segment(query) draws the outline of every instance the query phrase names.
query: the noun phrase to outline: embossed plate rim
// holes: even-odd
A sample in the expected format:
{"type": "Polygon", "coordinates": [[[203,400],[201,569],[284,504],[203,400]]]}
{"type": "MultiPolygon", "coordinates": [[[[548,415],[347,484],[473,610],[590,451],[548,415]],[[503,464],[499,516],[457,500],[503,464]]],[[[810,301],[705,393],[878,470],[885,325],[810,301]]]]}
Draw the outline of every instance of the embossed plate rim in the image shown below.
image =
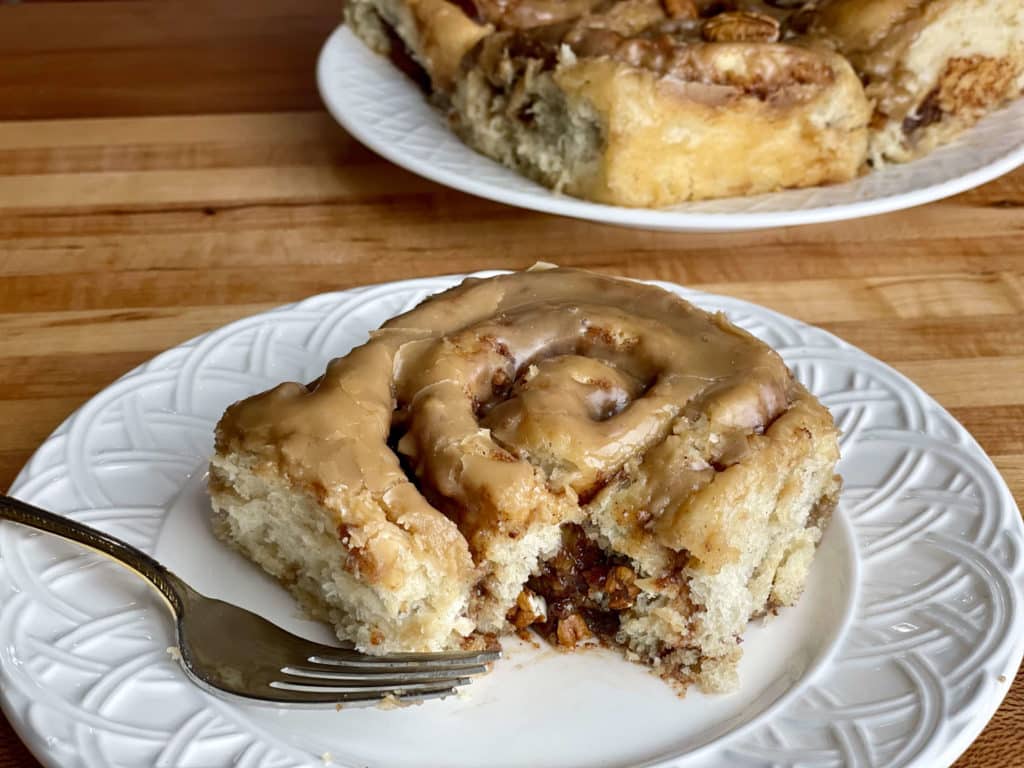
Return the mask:
{"type": "MultiPolygon", "coordinates": [[[[53,456],[57,446],[75,430],[76,415],[94,410],[113,394],[126,399],[118,387],[128,382],[157,374],[172,374],[176,382],[193,375],[188,369],[191,352],[240,336],[244,330],[278,325],[289,318],[308,317],[315,310],[321,311],[312,325],[317,344],[332,344],[320,332],[337,326],[324,321],[336,317],[336,312],[394,296],[419,296],[453,283],[461,276],[447,276],[394,282],[318,296],[246,318],[193,339],[163,353],[125,375],[71,416],[46,440],[19,475],[11,491],[28,490],[25,497],[31,501],[49,481],[54,470],[66,467],[66,456],[53,456]]],[[[1000,475],[970,435],[917,386],[888,366],[826,332],[767,309],[737,299],[712,295],[662,282],[656,283],[700,304],[722,309],[735,316],[744,315],[752,323],[778,324],[777,333],[791,336],[794,346],[781,348],[794,350],[794,366],[817,348],[806,340],[828,343],[816,350],[821,360],[857,361],[856,369],[875,368],[904,388],[903,394],[912,397],[924,416],[928,407],[943,417],[943,425],[963,441],[953,450],[960,461],[977,463],[999,494],[999,515],[1010,513],[1008,526],[998,531],[1012,539],[1014,554],[1019,555],[1024,528],[1013,499],[1000,475]]],[[[1001,702],[1024,653],[1024,633],[1018,631],[1024,622],[1020,609],[1022,579],[1020,558],[1012,558],[1015,567],[1003,574],[1010,583],[1012,604],[1008,609],[1007,624],[1013,631],[999,646],[999,671],[1009,678],[1004,686],[988,685],[979,701],[972,700],[968,712],[959,712],[954,734],[946,721],[924,738],[932,738],[930,759],[949,763],[974,740],[1001,702]]],[[[13,683],[5,655],[0,655],[0,678],[9,684],[3,687],[0,703],[14,726],[40,761],[48,765],[59,765],[59,737],[56,745],[38,732],[37,725],[22,717],[24,696],[13,683]]],[[[706,765],[705,759],[728,760],[730,765],[749,765],[743,749],[749,749],[743,732],[685,755],[659,764],[677,766],[706,765]]],[[[241,722],[255,731],[253,739],[294,755],[293,751],[241,716],[230,719],[236,726],[241,722]]],[[[7,537],[23,538],[24,532],[0,525],[0,555],[7,537]]],[[[82,727],[72,713],[50,711],[56,722],[82,727]]],[[[4,561],[0,559],[0,591],[11,587],[4,561]]],[[[230,707],[211,698],[210,709],[227,713],[230,707]]],[[[86,502],[77,497],[67,506],[78,509],[86,502]]],[[[978,664],[986,676],[995,662],[988,659],[989,664],[978,664]]],[[[929,759],[929,753],[912,753],[914,760],[929,759]]],[[[245,362],[250,378],[257,375],[251,362],[245,362]]],[[[277,765],[269,756],[257,765],[277,765]]],[[[789,712],[788,703],[780,713],[780,720],[789,712]]],[[[246,342],[248,351],[256,348],[255,342],[246,342]]],[[[755,729],[758,734],[767,726],[763,723],[755,729]]],[[[181,402],[177,393],[173,402],[181,402]]],[[[94,761],[89,765],[107,765],[94,761]]],[[[921,433],[922,442],[929,435],[921,433]]],[[[822,677],[828,669],[818,671],[822,677]]]]}
{"type": "Polygon", "coordinates": [[[881,214],[921,205],[964,192],[999,177],[1024,164],[1024,133],[1020,133],[1016,146],[985,161],[969,163],[969,170],[942,180],[941,164],[950,158],[962,159],[980,150],[970,139],[980,140],[982,126],[989,133],[1024,123],[1024,98],[991,115],[952,144],[910,164],[873,172],[870,184],[886,173],[908,176],[895,193],[863,196],[864,178],[814,190],[791,190],[754,197],[690,203],[664,209],[630,208],[594,203],[555,193],[504,168],[500,164],[465,147],[446,129],[447,137],[430,128],[439,118],[413,84],[387,61],[368,49],[342,24],[326,40],[318,58],[316,71],[318,90],[327,109],[340,125],[366,147],[393,163],[424,178],[475,196],[535,211],[627,227],[674,231],[717,232],[761,229],[838,221],[881,214]],[[379,88],[398,89],[400,105],[419,118],[412,125],[429,130],[435,146],[408,147],[383,134],[375,116],[366,112],[346,87],[345,77],[359,78],[379,88]],[[795,204],[770,211],[741,211],[742,206],[773,205],[793,195],[816,192],[835,198],[840,190],[849,191],[848,199],[826,204],[795,204]],[[447,145],[465,166],[454,172],[432,159],[438,141],[447,145]],[[938,173],[941,181],[923,182],[929,173],[938,173]],[[485,178],[497,172],[500,182],[485,178]]]}

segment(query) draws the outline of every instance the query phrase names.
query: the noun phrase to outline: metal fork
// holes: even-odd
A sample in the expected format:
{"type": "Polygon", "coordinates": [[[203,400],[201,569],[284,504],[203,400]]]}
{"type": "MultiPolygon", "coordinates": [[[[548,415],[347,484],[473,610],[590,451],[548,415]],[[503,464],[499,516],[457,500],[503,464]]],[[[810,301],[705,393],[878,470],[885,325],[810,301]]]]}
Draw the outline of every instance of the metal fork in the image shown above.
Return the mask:
{"type": "Polygon", "coordinates": [[[401,703],[446,697],[488,669],[487,664],[500,658],[500,651],[403,654],[372,656],[352,650],[323,645],[297,637],[257,615],[223,601],[203,596],[149,555],[111,535],[0,494],[0,520],[10,520],[92,548],[136,572],[156,588],[174,613],[180,662],[188,676],[205,689],[270,704],[299,706],[375,703],[392,697],[401,703]]]}

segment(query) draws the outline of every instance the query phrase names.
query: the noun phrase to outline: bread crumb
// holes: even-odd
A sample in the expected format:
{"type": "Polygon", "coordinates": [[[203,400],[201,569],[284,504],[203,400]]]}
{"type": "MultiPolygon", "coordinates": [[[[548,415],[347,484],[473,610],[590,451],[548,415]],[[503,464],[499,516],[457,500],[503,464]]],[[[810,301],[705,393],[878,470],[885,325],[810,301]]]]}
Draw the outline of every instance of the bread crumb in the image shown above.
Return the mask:
{"type": "Polygon", "coordinates": [[[1007,679],[1006,675],[999,675],[997,679],[998,679],[998,682],[1003,683],[1005,683],[1007,679]]]}
{"type": "Polygon", "coordinates": [[[333,755],[329,752],[324,752],[320,757],[321,761],[326,765],[333,763],[333,755]]]}
{"type": "Polygon", "coordinates": [[[171,659],[177,662],[181,661],[182,657],[179,648],[176,646],[168,646],[165,651],[171,659]]]}
{"type": "Polygon", "coordinates": [[[404,707],[406,705],[398,699],[396,695],[390,692],[375,705],[377,709],[383,710],[387,711],[404,707]]]}

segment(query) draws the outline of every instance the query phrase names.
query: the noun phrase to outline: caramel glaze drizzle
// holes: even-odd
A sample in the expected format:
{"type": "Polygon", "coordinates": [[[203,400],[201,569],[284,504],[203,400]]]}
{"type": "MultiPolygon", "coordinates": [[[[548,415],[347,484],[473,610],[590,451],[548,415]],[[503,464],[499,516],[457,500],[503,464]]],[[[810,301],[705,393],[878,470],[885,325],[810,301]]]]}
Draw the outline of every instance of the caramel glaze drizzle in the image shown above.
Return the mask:
{"type": "MultiPolygon", "coordinates": [[[[657,447],[686,419],[704,419],[721,439],[711,462],[730,462],[740,455],[748,435],[759,433],[789,405],[796,387],[783,361],[767,346],[718,315],[709,315],[661,288],[580,271],[553,268],[466,281],[384,324],[365,344],[330,363],[324,376],[309,387],[290,382],[231,406],[218,426],[218,450],[241,449],[319,496],[321,502],[344,517],[359,514],[354,500],[368,494],[380,504],[397,535],[443,551],[465,537],[477,562],[490,535],[517,537],[538,519],[559,522],[579,515],[579,504],[639,456],[649,474],[659,473],[657,447]],[[403,470],[402,460],[411,467],[414,484],[403,470]]],[[[680,470],[666,451],[664,487],[670,490],[680,470]]]]}
{"type": "Polygon", "coordinates": [[[786,24],[792,13],[777,0],[776,6],[760,0],[574,0],[565,3],[552,0],[463,0],[473,18],[493,25],[499,31],[483,39],[465,59],[465,66],[480,65],[494,85],[511,87],[529,60],[539,60],[545,68],[553,68],[566,49],[579,58],[608,58],[682,82],[702,84],[716,90],[690,95],[721,102],[742,93],[787,103],[817,92],[817,86],[833,82],[835,75],[829,62],[817,49],[797,44],[798,38],[786,24]],[[713,25],[716,34],[708,36],[713,25]]]}

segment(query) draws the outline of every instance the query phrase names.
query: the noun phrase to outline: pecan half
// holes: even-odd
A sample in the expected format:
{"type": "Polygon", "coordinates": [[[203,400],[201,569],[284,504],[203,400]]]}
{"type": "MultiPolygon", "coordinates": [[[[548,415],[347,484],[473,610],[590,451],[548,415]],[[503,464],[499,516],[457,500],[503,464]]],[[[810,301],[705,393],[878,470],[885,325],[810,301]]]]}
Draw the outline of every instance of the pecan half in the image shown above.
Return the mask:
{"type": "Polygon", "coordinates": [[[711,42],[776,42],[779,38],[780,26],[777,20],[769,16],[752,12],[736,11],[719,14],[705,21],[702,30],[702,35],[705,40],[711,42]]]}

